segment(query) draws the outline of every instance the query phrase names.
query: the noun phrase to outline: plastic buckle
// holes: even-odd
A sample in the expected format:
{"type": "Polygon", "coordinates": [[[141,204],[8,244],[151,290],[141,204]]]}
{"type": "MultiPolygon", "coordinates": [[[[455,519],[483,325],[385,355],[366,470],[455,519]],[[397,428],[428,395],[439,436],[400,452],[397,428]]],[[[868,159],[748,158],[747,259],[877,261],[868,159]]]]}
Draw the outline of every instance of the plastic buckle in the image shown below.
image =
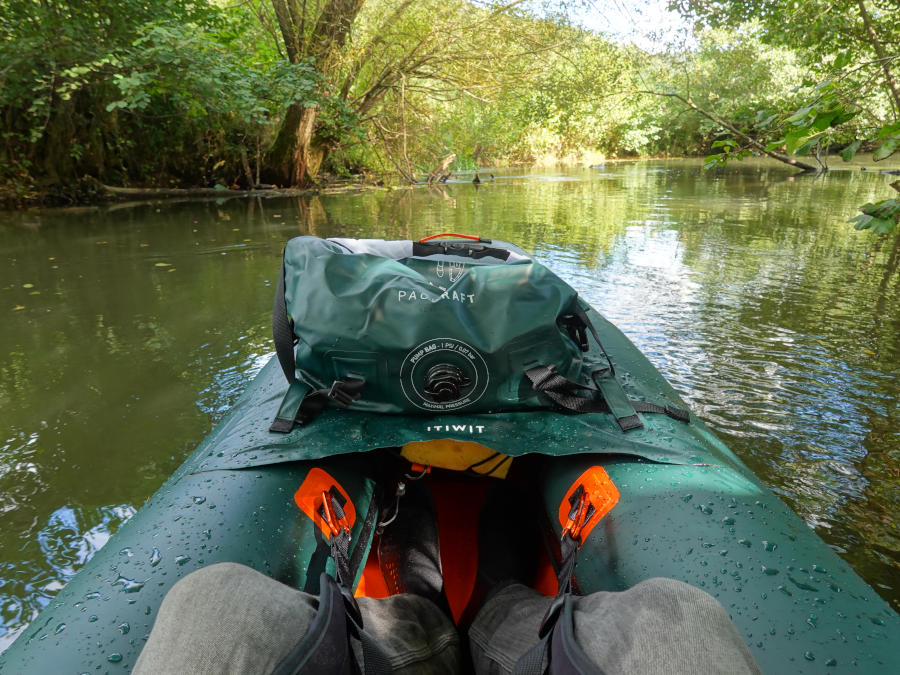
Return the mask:
{"type": "Polygon", "coordinates": [[[347,407],[360,396],[359,392],[350,391],[346,390],[351,383],[346,380],[335,380],[331,386],[327,394],[327,398],[337,405],[343,408],[347,407]]]}
{"type": "Polygon", "coordinates": [[[321,495],[322,499],[323,517],[332,535],[337,536],[342,530],[349,533],[350,529],[346,515],[341,507],[334,498],[328,491],[322,491],[321,495]]]}
{"type": "Polygon", "coordinates": [[[559,521],[562,529],[561,540],[565,540],[567,536],[580,547],[593,529],[618,502],[619,494],[617,489],[602,466],[594,466],[589,468],[574,482],[561,501],[558,513],[559,521]]]}
{"type": "Polygon", "coordinates": [[[561,539],[569,536],[580,545],[582,541],[581,537],[583,528],[587,522],[594,515],[595,510],[590,503],[587,493],[582,485],[576,489],[577,500],[569,511],[568,518],[562,531],[561,539]]]}

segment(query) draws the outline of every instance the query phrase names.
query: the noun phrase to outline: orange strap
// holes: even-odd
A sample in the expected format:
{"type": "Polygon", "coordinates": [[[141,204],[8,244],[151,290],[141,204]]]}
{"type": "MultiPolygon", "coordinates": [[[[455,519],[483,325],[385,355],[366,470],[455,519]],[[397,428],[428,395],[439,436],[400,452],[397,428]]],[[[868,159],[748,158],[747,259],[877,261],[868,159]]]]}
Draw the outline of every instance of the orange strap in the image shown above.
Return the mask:
{"type": "Polygon", "coordinates": [[[481,238],[479,236],[455,233],[443,233],[425,237],[419,240],[419,243],[424,243],[431,240],[440,238],[449,237],[453,237],[477,241],[481,241],[481,238]]]}
{"type": "Polygon", "coordinates": [[[349,532],[353,528],[357,517],[355,508],[347,493],[329,473],[317,467],[310,470],[303,482],[294,494],[295,503],[319,528],[327,539],[340,533],[343,528],[349,532]]]}
{"type": "Polygon", "coordinates": [[[619,492],[603,467],[593,465],[575,480],[560,503],[558,514],[563,539],[567,534],[581,545],[598,522],[615,506],[619,499],[619,492]]]}

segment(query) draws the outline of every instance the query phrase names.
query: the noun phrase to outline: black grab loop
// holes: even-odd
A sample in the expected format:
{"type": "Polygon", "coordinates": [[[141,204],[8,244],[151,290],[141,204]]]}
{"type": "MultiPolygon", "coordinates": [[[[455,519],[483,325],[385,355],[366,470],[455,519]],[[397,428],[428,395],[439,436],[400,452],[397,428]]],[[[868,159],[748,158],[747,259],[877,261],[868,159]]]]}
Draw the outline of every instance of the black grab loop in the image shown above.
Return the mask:
{"type": "Polygon", "coordinates": [[[505,261],[510,257],[510,250],[494,247],[485,246],[479,243],[455,242],[433,242],[425,243],[413,241],[412,252],[414,257],[426,257],[434,255],[451,255],[476,259],[490,257],[505,261]]]}
{"type": "Polygon", "coordinates": [[[571,381],[559,374],[554,366],[536,365],[524,371],[534,391],[545,395],[562,408],[577,413],[612,413],[623,432],[644,426],[636,413],[652,413],[664,414],[673,419],[686,423],[690,423],[690,415],[687,410],[669,405],[662,406],[644,401],[635,401],[628,398],[618,381],[609,370],[603,369],[592,374],[597,386],[571,381]]]}

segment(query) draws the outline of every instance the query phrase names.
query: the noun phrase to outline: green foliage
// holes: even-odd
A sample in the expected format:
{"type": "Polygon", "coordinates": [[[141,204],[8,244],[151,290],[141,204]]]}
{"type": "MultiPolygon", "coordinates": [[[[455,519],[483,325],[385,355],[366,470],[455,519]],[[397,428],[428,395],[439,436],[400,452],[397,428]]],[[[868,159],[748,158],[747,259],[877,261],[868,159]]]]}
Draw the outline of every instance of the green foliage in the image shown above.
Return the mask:
{"type": "Polygon", "coordinates": [[[892,198],[875,203],[867,203],[860,207],[861,214],[851,219],[856,230],[870,230],[874,233],[887,234],[893,231],[900,221],[900,200],[892,198]]]}

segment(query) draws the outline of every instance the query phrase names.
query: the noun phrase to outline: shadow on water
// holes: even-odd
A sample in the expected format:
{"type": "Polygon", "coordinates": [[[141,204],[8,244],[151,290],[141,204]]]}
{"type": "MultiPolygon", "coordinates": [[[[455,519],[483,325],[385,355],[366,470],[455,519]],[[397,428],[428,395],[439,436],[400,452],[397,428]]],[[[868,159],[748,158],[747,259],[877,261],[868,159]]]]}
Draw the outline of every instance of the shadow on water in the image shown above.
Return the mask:
{"type": "Polygon", "coordinates": [[[359,194],[148,205],[75,214],[33,213],[0,214],[0,245],[6,264],[0,272],[0,619],[0,649],[6,646],[53,594],[171,473],[230,406],[271,353],[268,313],[282,245],[291,235],[414,238],[441,231],[473,232],[518,243],[555,269],[626,333],[747,464],[896,607],[900,607],[900,539],[895,515],[900,509],[900,239],[857,233],[845,222],[859,204],[884,194],[883,176],[839,171],[815,180],[797,179],[778,167],[754,163],[704,175],[695,161],[607,164],[602,171],[495,172],[493,181],[359,194]]]}

